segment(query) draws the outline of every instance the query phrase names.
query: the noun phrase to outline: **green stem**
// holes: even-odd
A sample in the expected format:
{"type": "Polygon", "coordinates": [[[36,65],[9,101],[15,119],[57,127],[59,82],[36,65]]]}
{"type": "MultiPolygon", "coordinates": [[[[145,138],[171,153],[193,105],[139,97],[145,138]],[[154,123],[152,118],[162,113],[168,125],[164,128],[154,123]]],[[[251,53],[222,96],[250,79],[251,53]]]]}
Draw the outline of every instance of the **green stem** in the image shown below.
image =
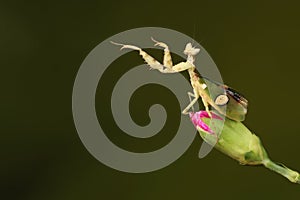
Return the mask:
{"type": "Polygon", "coordinates": [[[288,179],[292,182],[300,184],[300,175],[299,173],[288,168],[275,163],[268,159],[267,159],[263,161],[263,165],[267,168],[280,174],[288,179]]]}

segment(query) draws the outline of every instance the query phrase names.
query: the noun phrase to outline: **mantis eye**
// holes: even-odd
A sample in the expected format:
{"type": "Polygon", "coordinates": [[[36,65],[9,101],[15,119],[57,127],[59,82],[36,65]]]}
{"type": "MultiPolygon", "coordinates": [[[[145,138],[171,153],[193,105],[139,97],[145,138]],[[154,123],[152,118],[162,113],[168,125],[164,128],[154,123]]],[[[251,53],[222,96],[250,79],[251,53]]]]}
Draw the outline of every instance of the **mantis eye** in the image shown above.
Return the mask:
{"type": "Polygon", "coordinates": [[[222,106],[228,103],[229,99],[227,95],[222,94],[218,96],[217,97],[215,100],[215,104],[219,106],[222,106]]]}

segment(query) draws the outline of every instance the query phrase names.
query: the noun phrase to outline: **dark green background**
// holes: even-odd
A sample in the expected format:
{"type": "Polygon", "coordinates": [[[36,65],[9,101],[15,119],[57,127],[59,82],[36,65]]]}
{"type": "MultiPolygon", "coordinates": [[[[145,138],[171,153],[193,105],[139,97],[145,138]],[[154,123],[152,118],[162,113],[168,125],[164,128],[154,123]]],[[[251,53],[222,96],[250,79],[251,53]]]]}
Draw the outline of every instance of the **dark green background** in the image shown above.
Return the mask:
{"type": "MultiPolygon", "coordinates": [[[[105,166],[91,156],[82,144],[73,125],[71,104],[72,86],[81,62],[94,47],[107,38],[124,30],[146,26],[166,27],[186,34],[200,42],[210,54],[219,68],[225,82],[243,93],[250,102],[249,111],[245,124],[261,138],[272,159],[281,162],[294,169],[300,170],[299,145],[300,136],[299,117],[299,71],[300,21],[299,4],[289,2],[283,3],[252,1],[192,1],[119,1],[106,2],[84,1],[8,1],[0,3],[1,85],[1,153],[2,161],[0,166],[1,194],[1,199],[157,199],[254,199],[271,198],[275,199],[296,198],[300,196],[300,186],[290,183],[284,178],[262,167],[241,166],[236,162],[214,150],[202,160],[197,157],[202,140],[198,137],[184,155],[171,165],[161,170],[145,174],[130,174],[117,171],[105,166]]],[[[110,111],[101,110],[106,100],[102,98],[122,71],[122,67],[127,69],[143,62],[134,54],[128,54],[124,66],[113,64],[119,69],[114,68],[107,72],[98,89],[96,98],[98,115],[107,116],[102,123],[112,131],[108,133],[113,141],[135,151],[145,151],[161,147],[173,137],[176,131],[172,126],[167,127],[160,133],[164,135],[145,142],[124,137],[114,125],[110,111]]],[[[139,124],[147,124],[147,107],[152,103],[172,101],[169,107],[169,119],[176,121],[180,113],[172,93],[165,88],[155,85],[142,87],[134,96],[130,106],[132,114],[139,124]],[[156,101],[152,93],[158,90],[166,95],[156,101]],[[143,108],[142,99],[148,100],[143,108]]]]}

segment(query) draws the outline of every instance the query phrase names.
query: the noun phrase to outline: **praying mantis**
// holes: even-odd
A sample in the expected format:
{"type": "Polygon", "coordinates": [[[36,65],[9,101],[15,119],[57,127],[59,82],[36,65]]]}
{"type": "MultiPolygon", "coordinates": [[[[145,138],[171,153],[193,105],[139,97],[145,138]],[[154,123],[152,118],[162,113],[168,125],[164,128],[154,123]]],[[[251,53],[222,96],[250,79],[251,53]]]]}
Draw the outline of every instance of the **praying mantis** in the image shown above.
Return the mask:
{"type": "Polygon", "coordinates": [[[164,48],[163,64],[162,64],[139,47],[132,45],[116,43],[117,42],[111,42],[112,44],[121,46],[121,50],[124,49],[130,49],[138,51],[141,56],[150,67],[151,69],[155,69],[163,73],[176,73],[181,72],[187,70],[190,78],[190,82],[193,89],[193,93],[188,92],[189,99],[190,97],[190,102],[187,106],[182,112],[184,114],[190,114],[188,112],[201,96],[201,98],[206,111],[210,117],[212,116],[210,112],[209,106],[213,107],[214,109],[222,115],[227,117],[235,121],[243,121],[247,112],[248,101],[240,94],[231,88],[226,85],[221,84],[217,83],[199,75],[196,71],[196,67],[194,64],[196,55],[200,52],[200,49],[193,47],[191,43],[188,43],[185,48],[184,53],[187,57],[186,61],[173,65],[172,59],[171,55],[170,50],[167,44],[156,40],[151,38],[154,43],[154,46],[158,46],[164,48]]]}

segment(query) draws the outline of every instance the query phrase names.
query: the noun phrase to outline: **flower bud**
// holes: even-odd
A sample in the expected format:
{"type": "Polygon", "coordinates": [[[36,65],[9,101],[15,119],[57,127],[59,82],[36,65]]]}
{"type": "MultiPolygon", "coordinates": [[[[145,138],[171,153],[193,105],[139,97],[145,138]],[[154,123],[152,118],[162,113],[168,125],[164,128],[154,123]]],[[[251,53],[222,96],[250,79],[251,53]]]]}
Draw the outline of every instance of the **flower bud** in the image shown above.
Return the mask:
{"type": "Polygon", "coordinates": [[[225,154],[236,160],[241,164],[246,165],[263,165],[268,168],[286,177],[291,181],[296,183],[300,183],[300,177],[299,173],[288,168],[284,166],[281,166],[271,161],[268,156],[259,138],[248,129],[243,123],[235,121],[225,118],[225,121],[219,116],[211,111],[211,119],[206,111],[200,111],[195,113],[190,113],[191,120],[205,142],[206,142],[225,154]],[[206,124],[210,124],[209,126],[206,124]]]}

